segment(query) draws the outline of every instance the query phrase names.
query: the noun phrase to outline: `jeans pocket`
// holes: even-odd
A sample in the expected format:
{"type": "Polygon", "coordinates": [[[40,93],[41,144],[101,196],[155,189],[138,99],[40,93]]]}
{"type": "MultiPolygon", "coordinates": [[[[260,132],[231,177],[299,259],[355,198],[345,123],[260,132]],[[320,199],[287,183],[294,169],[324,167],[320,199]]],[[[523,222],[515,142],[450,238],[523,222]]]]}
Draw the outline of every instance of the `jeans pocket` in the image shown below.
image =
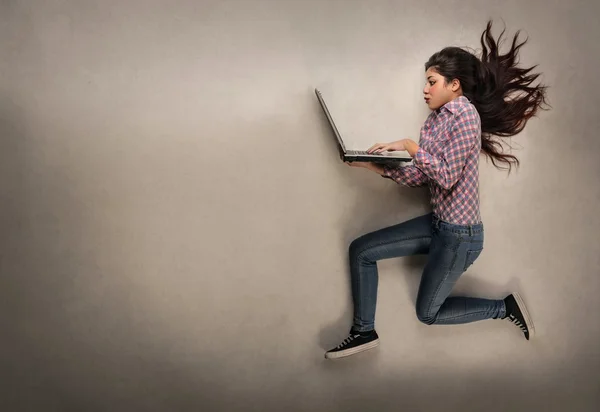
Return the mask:
{"type": "Polygon", "coordinates": [[[467,252],[465,264],[463,271],[466,271],[476,260],[479,256],[483,250],[483,248],[477,248],[479,249],[470,250],[467,252]]]}

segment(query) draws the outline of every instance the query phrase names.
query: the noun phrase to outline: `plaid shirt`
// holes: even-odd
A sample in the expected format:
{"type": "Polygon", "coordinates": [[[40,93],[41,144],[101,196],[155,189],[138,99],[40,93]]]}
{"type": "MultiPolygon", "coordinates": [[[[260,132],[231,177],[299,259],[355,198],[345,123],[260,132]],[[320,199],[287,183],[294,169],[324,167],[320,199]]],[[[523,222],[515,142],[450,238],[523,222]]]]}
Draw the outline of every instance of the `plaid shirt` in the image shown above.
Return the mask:
{"type": "Polygon", "coordinates": [[[419,149],[413,158],[412,165],[398,167],[384,166],[384,176],[406,186],[415,187],[428,184],[430,190],[433,213],[441,220],[455,224],[475,224],[481,222],[479,206],[479,156],[481,149],[481,124],[478,112],[466,97],[460,96],[430,114],[421,129],[420,136],[419,149]]]}

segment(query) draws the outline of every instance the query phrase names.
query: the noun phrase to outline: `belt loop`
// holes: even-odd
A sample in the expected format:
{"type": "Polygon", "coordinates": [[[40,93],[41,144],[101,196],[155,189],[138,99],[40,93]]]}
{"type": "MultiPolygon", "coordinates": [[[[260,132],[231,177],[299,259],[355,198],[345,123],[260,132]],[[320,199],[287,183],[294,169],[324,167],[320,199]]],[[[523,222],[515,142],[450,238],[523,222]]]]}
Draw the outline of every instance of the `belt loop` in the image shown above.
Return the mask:
{"type": "Polygon", "coordinates": [[[473,229],[472,225],[469,225],[469,235],[472,236],[473,236],[473,229]]]}

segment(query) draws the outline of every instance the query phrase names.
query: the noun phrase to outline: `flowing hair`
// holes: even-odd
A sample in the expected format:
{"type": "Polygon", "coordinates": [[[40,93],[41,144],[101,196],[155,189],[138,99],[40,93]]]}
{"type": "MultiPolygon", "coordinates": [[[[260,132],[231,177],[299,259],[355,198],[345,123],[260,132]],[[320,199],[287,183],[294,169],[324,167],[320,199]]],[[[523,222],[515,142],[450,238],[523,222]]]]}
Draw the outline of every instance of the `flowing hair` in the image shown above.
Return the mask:
{"type": "Polygon", "coordinates": [[[482,139],[482,151],[489,157],[496,168],[505,169],[498,166],[498,162],[507,164],[510,175],[513,164],[518,167],[520,162],[515,155],[503,153],[502,138],[514,136],[523,130],[528,120],[536,115],[538,109],[547,110],[546,91],[548,86],[542,85],[532,86],[533,82],[539,77],[540,73],[531,73],[538,65],[527,68],[518,68],[518,51],[527,41],[516,43],[520,32],[515,33],[510,50],[505,54],[500,54],[499,50],[505,30],[503,30],[496,42],[491,34],[492,21],[488,21],[487,26],[481,37],[482,52],[480,59],[469,51],[456,47],[447,47],[432,55],[425,65],[425,70],[432,68],[444,78],[447,84],[455,79],[459,80],[464,94],[475,106],[481,119],[482,139]]]}

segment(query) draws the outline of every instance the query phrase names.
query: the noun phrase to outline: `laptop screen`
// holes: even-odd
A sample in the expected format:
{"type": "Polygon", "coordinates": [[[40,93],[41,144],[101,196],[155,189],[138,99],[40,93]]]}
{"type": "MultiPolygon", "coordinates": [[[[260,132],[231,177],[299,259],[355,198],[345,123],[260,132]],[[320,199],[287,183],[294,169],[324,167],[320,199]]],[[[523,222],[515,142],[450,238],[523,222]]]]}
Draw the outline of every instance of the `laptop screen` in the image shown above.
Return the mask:
{"type": "Polygon", "coordinates": [[[345,154],[346,150],[346,149],[344,144],[335,124],[329,111],[322,96],[322,92],[315,88],[315,92],[322,107],[335,134],[338,141],[344,152],[345,154]]]}

